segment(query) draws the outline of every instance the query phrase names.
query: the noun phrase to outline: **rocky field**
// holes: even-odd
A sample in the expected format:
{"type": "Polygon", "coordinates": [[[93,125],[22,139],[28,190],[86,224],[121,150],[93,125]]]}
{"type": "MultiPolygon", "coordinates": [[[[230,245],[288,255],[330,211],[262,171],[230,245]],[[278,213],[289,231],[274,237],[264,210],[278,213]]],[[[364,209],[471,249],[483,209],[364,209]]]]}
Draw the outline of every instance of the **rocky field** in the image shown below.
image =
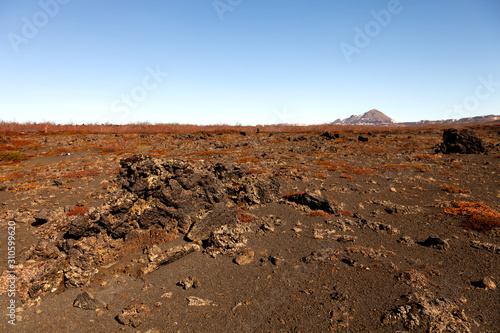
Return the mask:
{"type": "Polygon", "coordinates": [[[1,253],[0,300],[4,314],[0,326],[2,332],[436,332],[500,332],[500,154],[500,125],[483,125],[468,131],[416,127],[366,128],[362,130],[292,133],[259,131],[215,131],[196,133],[3,133],[0,139],[0,205],[1,253]],[[16,314],[9,316],[8,305],[15,300],[16,314]]]}

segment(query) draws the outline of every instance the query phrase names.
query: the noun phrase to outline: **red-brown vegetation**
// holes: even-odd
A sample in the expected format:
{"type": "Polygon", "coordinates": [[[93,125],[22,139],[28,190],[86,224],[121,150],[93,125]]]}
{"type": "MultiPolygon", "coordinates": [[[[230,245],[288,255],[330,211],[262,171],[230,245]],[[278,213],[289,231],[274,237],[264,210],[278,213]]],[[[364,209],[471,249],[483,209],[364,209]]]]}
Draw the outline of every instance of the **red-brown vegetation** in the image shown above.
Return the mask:
{"type": "Polygon", "coordinates": [[[447,192],[452,193],[468,193],[469,191],[467,189],[459,187],[455,185],[450,185],[444,184],[446,185],[442,185],[442,189],[447,192]]]}
{"type": "Polygon", "coordinates": [[[77,215],[78,216],[82,216],[87,212],[89,208],[85,206],[75,206],[74,208],[66,213],[67,216],[73,216],[77,215]]]}

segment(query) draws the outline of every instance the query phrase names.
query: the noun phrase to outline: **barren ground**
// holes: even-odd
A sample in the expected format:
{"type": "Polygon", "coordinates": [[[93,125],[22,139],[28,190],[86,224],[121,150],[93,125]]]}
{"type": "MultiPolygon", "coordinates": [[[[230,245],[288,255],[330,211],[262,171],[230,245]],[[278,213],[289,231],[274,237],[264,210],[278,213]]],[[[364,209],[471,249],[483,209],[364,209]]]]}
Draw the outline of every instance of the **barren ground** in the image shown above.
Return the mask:
{"type": "MultiPolygon", "coordinates": [[[[430,129],[380,130],[369,133],[339,132],[340,138],[329,138],[316,133],[279,133],[95,134],[6,133],[0,141],[0,151],[16,151],[26,154],[25,160],[0,164],[0,205],[1,255],[0,304],[7,315],[7,223],[15,220],[16,274],[16,326],[9,325],[7,316],[2,315],[1,332],[433,332],[500,332],[500,290],[492,288],[500,283],[500,177],[499,126],[483,126],[475,133],[488,144],[498,145],[487,154],[435,154],[432,147],[442,141],[442,131],[430,129]],[[222,226],[216,216],[210,237],[186,237],[187,232],[214,210],[215,204],[203,201],[203,207],[175,204],[175,213],[192,215],[190,225],[169,225],[131,221],[122,232],[109,233],[102,221],[80,232],[79,226],[94,208],[103,215],[104,206],[124,194],[124,165],[119,162],[136,154],[148,154],[159,165],[169,165],[169,160],[185,162],[195,173],[214,171],[218,162],[230,171],[217,181],[224,194],[225,210],[236,213],[226,237],[235,237],[233,244],[221,250],[213,241],[222,226]],[[94,249],[77,245],[83,242],[108,251],[87,266],[96,269],[87,279],[71,277],[68,272],[78,265],[71,248],[94,249]],[[142,274],[153,254],[191,245],[199,245],[199,249],[142,274]],[[166,231],[164,237],[133,247],[126,244],[133,229],[166,231]],[[137,300],[146,305],[133,322],[136,327],[119,323],[116,317],[137,300]],[[85,290],[107,305],[88,310],[73,306],[76,297],[85,290]],[[117,254],[96,241],[103,240],[132,250],[117,254]],[[268,197],[254,188],[276,183],[268,197]],[[60,269],[48,274],[42,267],[60,261],[60,269]],[[325,207],[314,207],[309,198],[324,200],[325,207]],[[32,284],[49,279],[34,290],[32,284]],[[369,139],[365,142],[357,140],[360,134],[369,139]]],[[[142,214],[160,199],[146,196],[134,199],[134,205],[143,202],[142,214]]],[[[133,208],[113,215],[114,219],[124,218],[133,208]]],[[[200,193],[208,191],[199,184],[200,193]]]]}

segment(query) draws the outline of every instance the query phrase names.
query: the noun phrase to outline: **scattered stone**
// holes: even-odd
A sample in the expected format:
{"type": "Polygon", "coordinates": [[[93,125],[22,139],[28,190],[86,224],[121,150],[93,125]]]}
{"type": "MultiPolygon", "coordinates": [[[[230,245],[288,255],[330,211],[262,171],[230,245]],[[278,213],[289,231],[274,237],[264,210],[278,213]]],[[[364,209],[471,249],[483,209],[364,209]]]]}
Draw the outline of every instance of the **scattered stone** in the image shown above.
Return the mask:
{"type": "Polygon", "coordinates": [[[447,239],[443,239],[439,237],[435,236],[429,236],[425,241],[417,243],[420,245],[437,249],[443,250],[447,250],[451,247],[450,246],[447,239]]]}
{"type": "Polygon", "coordinates": [[[389,234],[398,234],[400,233],[398,229],[388,224],[377,222],[368,221],[365,219],[361,219],[360,224],[360,226],[364,228],[368,228],[378,232],[385,232],[389,234]]]}
{"type": "Polygon", "coordinates": [[[182,286],[184,290],[186,290],[192,288],[199,288],[200,286],[200,282],[197,280],[191,277],[189,277],[182,280],[177,283],[178,286],[182,286]]]}
{"type": "Polygon", "coordinates": [[[408,206],[397,204],[388,201],[384,201],[374,200],[376,201],[371,201],[371,203],[383,206],[383,207],[387,213],[392,214],[392,213],[399,214],[414,214],[421,213],[422,211],[421,207],[415,206],[408,206]]]}
{"type": "Polygon", "coordinates": [[[273,265],[277,266],[282,265],[285,261],[285,259],[280,257],[275,256],[271,256],[270,258],[269,256],[269,260],[273,265]]]}
{"type": "Polygon", "coordinates": [[[411,237],[407,236],[403,236],[398,242],[402,244],[407,246],[411,246],[415,244],[415,242],[411,237]]]}
{"type": "Polygon", "coordinates": [[[275,230],[274,226],[268,222],[267,222],[263,224],[262,223],[261,228],[262,230],[267,231],[274,232],[275,230]]]}
{"type": "Polygon", "coordinates": [[[343,243],[354,242],[356,241],[358,237],[350,235],[336,235],[338,236],[333,236],[332,239],[334,239],[339,242],[343,243]]]}
{"type": "Polygon", "coordinates": [[[407,296],[408,303],[386,313],[382,318],[382,323],[386,325],[395,325],[402,323],[404,327],[413,331],[423,331],[432,333],[445,332],[456,332],[471,333],[471,324],[463,310],[460,309],[456,303],[445,298],[437,298],[431,293],[421,292],[423,293],[414,293],[407,296]]]}
{"type": "Polygon", "coordinates": [[[193,296],[191,296],[186,299],[190,302],[188,302],[188,306],[206,306],[210,305],[215,306],[217,305],[212,301],[207,299],[203,299],[199,297],[193,296]]]}
{"type": "Polygon", "coordinates": [[[475,283],[474,284],[479,287],[488,290],[495,290],[497,287],[494,281],[489,277],[486,277],[482,279],[482,280],[475,283]]]}
{"type": "Polygon", "coordinates": [[[244,248],[237,256],[233,261],[239,265],[245,265],[249,264],[253,262],[255,253],[254,252],[252,249],[248,248],[244,248]]]}
{"type": "Polygon", "coordinates": [[[100,300],[96,298],[89,292],[85,291],[77,296],[73,303],[73,306],[76,307],[89,310],[93,310],[98,309],[107,308],[107,304],[100,300]]]}
{"type": "Polygon", "coordinates": [[[421,272],[415,269],[411,269],[401,273],[398,278],[398,280],[403,282],[408,285],[412,286],[412,287],[420,289],[425,287],[428,286],[428,282],[426,276],[421,272]]]}
{"type": "Polygon", "coordinates": [[[486,243],[478,241],[472,241],[472,247],[480,249],[483,249],[493,253],[500,254],[500,245],[493,244],[489,243],[486,243]]]}
{"type": "Polygon", "coordinates": [[[443,132],[443,142],[439,144],[435,147],[435,152],[438,153],[448,154],[452,153],[463,154],[478,154],[487,153],[489,149],[486,145],[481,139],[474,135],[466,129],[460,130],[452,128],[453,129],[448,129],[443,132]]]}
{"type": "Polygon", "coordinates": [[[207,253],[214,257],[219,254],[234,254],[240,249],[246,246],[248,238],[244,237],[244,233],[248,233],[250,231],[250,227],[239,224],[229,226],[227,225],[222,226],[216,230],[212,231],[208,240],[208,246],[206,249],[207,253]]]}
{"type": "Polygon", "coordinates": [[[337,257],[340,253],[339,251],[335,250],[332,248],[326,248],[316,251],[312,252],[311,254],[303,258],[302,259],[303,262],[308,263],[319,261],[328,261],[335,260],[339,259],[337,257]]]}
{"type": "Polygon", "coordinates": [[[171,298],[173,294],[172,292],[167,292],[163,294],[162,293],[161,298],[171,298]]]}
{"type": "Polygon", "coordinates": [[[338,302],[342,302],[347,300],[350,299],[350,295],[338,286],[335,286],[334,285],[332,294],[330,295],[332,299],[338,302]]]}
{"type": "Polygon", "coordinates": [[[185,256],[191,253],[201,251],[201,248],[198,244],[191,243],[181,246],[176,246],[169,249],[163,253],[158,255],[151,255],[147,258],[151,261],[147,266],[140,269],[140,272],[145,275],[154,271],[160,267],[160,266],[168,264],[180,259],[185,256]]]}
{"type": "Polygon", "coordinates": [[[358,137],[358,141],[362,142],[366,142],[369,141],[369,138],[359,135],[358,137]]]}
{"type": "Polygon", "coordinates": [[[141,301],[137,301],[132,303],[122,310],[122,313],[117,316],[116,319],[119,323],[136,328],[141,325],[144,320],[151,309],[141,301]]]}
{"type": "Polygon", "coordinates": [[[318,239],[331,238],[332,235],[336,233],[336,230],[330,229],[314,229],[313,232],[313,238],[318,239]]]}

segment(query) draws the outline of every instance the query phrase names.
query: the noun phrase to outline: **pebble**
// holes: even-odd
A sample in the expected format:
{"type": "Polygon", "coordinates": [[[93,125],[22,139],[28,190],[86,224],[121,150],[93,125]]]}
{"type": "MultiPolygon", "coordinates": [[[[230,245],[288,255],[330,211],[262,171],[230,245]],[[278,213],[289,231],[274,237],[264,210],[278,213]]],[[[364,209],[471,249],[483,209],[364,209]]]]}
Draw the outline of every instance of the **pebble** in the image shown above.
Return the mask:
{"type": "Polygon", "coordinates": [[[485,277],[484,279],[483,277],[482,283],[484,286],[486,290],[495,290],[497,288],[496,285],[491,278],[487,277],[485,277]]]}

